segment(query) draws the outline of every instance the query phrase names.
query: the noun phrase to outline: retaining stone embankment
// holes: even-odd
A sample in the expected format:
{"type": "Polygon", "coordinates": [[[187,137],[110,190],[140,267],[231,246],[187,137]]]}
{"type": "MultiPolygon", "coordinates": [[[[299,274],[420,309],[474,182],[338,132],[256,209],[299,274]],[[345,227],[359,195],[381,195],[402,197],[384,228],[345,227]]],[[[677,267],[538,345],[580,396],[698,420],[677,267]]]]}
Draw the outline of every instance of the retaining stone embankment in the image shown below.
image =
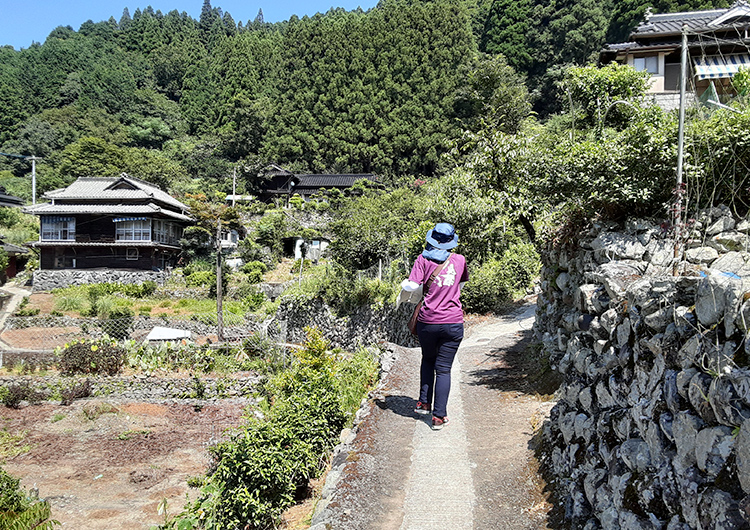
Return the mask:
{"type": "Polygon", "coordinates": [[[34,292],[43,291],[50,291],[54,289],[75,286],[102,283],[141,284],[146,281],[152,281],[159,285],[163,285],[170,274],[166,271],[105,269],[73,269],[51,270],[34,270],[32,283],[34,292]]]}
{"type": "Polygon", "coordinates": [[[90,395],[96,397],[104,396],[145,401],[184,400],[202,400],[250,398],[261,380],[261,376],[233,377],[170,378],[145,375],[121,376],[104,376],[100,375],[84,376],[50,376],[8,376],[0,377],[0,387],[11,387],[17,385],[27,386],[39,394],[48,398],[59,395],[63,392],[79,386],[88,380],[90,387],[90,395]]]}
{"type": "Polygon", "coordinates": [[[306,339],[305,327],[318,328],[334,347],[340,347],[349,351],[354,351],[360,347],[379,342],[390,342],[409,347],[418,346],[418,341],[408,332],[407,323],[414,309],[413,304],[403,304],[397,309],[392,303],[381,306],[367,306],[359,308],[347,317],[338,317],[331,308],[319,299],[301,299],[297,297],[282,297],[280,306],[276,314],[277,321],[286,323],[287,342],[302,343],[306,339]]]}
{"type": "Polygon", "coordinates": [[[557,403],[543,429],[542,463],[564,505],[566,519],[574,529],[733,529],[750,527],[750,252],[750,221],[734,218],[726,208],[715,208],[699,215],[679,261],[679,276],[673,276],[674,243],[656,222],[630,221],[622,225],[599,223],[580,238],[577,249],[554,249],[545,253],[535,331],[549,357],[550,365],[564,376],[557,403]]]}

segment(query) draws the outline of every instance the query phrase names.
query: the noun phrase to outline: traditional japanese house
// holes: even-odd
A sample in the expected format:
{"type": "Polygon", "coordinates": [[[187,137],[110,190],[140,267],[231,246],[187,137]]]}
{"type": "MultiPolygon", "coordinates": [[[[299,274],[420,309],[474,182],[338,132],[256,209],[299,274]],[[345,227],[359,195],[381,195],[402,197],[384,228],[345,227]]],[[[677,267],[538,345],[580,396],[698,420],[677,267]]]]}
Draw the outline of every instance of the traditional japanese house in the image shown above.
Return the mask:
{"type": "Polygon", "coordinates": [[[356,182],[364,180],[373,185],[380,185],[378,177],[372,174],[297,174],[275,165],[269,165],[261,173],[264,177],[258,195],[259,200],[266,202],[271,202],[275,199],[282,198],[286,200],[296,193],[305,200],[325,189],[329,190],[336,189],[347,193],[356,182]]]}
{"type": "Polygon", "coordinates": [[[731,79],[741,68],[750,69],[750,5],[743,0],[739,0],[729,8],[673,13],[653,13],[647,8],[643,21],[631,32],[627,42],[609,44],[599,53],[602,65],[613,61],[633,66],[636,70],[650,72],[652,83],[648,92],[655,102],[666,108],[676,108],[679,104],[682,35],[684,30],[687,37],[689,60],[689,73],[687,89],[700,97],[706,92],[713,94],[712,99],[735,94],[731,79]]]}
{"type": "Polygon", "coordinates": [[[31,245],[40,250],[40,269],[81,269],[104,268],[149,270],[162,269],[174,264],[181,249],[180,244],[183,228],[192,223],[188,207],[154,185],[122,173],[119,177],[80,178],[66,188],[47,192],[43,197],[51,202],[28,207],[23,211],[40,216],[40,239],[31,245]]]}

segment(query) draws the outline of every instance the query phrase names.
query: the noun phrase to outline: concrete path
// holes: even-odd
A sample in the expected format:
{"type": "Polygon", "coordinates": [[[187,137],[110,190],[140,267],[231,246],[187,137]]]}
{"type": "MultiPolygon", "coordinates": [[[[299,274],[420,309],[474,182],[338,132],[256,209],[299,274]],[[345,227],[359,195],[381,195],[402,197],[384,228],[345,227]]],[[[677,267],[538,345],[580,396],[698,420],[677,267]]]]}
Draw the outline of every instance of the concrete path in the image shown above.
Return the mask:
{"type": "Polygon", "coordinates": [[[393,348],[393,368],[383,380],[380,391],[354,433],[344,437],[344,444],[338,448],[311,530],[468,530],[477,529],[541,530],[547,528],[546,514],[549,509],[530,446],[535,426],[539,426],[552,404],[539,398],[525,380],[522,359],[534,320],[535,305],[526,305],[511,314],[473,326],[462,343],[453,366],[451,392],[448,404],[449,424],[440,431],[431,431],[428,416],[420,416],[413,413],[418,386],[419,348],[393,348]]]}
{"type": "Polygon", "coordinates": [[[0,312],[0,330],[2,329],[8,316],[13,314],[23,299],[31,294],[31,290],[11,284],[5,284],[0,290],[5,292],[11,295],[11,297],[4,306],[0,312]]]}
{"type": "MultiPolygon", "coordinates": [[[[11,295],[10,299],[5,303],[0,312],[0,332],[4,329],[7,318],[14,313],[20,304],[23,298],[30,295],[31,291],[22,287],[10,284],[5,284],[0,290],[5,292],[11,295]]],[[[2,340],[0,340],[0,368],[2,368],[6,359],[4,359],[3,350],[13,350],[2,340]]]]}
{"type": "Polygon", "coordinates": [[[431,415],[420,416],[421,421],[416,421],[412,443],[413,449],[411,464],[412,471],[406,490],[403,522],[400,530],[429,530],[440,528],[472,530],[472,516],[475,500],[471,471],[472,464],[469,460],[460,384],[461,375],[460,364],[456,358],[451,371],[451,389],[449,401],[450,423],[437,433],[431,429],[431,415]]]}

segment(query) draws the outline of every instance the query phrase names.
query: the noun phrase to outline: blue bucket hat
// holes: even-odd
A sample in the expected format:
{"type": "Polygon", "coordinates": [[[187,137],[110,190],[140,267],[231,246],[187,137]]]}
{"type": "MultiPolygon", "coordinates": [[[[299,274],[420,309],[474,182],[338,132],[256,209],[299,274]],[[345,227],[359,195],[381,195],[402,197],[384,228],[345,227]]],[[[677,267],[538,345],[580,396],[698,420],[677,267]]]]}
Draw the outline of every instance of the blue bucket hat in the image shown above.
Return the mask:
{"type": "Polygon", "coordinates": [[[455,248],[458,244],[458,237],[453,226],[448,223],[438,223],[435,227],[429,231],[426,236],[426,242],[436,249],[447,250],[455,248]]]}

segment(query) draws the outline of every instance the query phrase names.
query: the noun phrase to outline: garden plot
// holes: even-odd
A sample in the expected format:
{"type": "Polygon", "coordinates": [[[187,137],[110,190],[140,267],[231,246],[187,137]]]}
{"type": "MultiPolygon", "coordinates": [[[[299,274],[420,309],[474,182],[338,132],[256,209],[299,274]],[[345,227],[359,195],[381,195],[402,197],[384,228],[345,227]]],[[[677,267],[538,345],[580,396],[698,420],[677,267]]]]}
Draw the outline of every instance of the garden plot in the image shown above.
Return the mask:
{"type": "Polygon", "coordinates": [[[54,404],[31,405],[18,409],[0,407],[0,428],[14,437],[20,450],[28,450],[5,461],[3,468],[20,479],[27,490],[37,488],[40,497],[50,501],[52,516],[68,528],[105,529],[142,529],[164,521],[164,515],[159,515],[159,507],[165,503],[169,514],[180,512],[187,498],[194,498],[197,491],[187,487],[187,478],[205,473],[209,464],[207,446],[221,439],[225,430],[240,425],[244,407],[242,403],[224,400],[198,407],[187,404],[159,404],[109,399],[87,399],[65,406],[54,404]]]}

